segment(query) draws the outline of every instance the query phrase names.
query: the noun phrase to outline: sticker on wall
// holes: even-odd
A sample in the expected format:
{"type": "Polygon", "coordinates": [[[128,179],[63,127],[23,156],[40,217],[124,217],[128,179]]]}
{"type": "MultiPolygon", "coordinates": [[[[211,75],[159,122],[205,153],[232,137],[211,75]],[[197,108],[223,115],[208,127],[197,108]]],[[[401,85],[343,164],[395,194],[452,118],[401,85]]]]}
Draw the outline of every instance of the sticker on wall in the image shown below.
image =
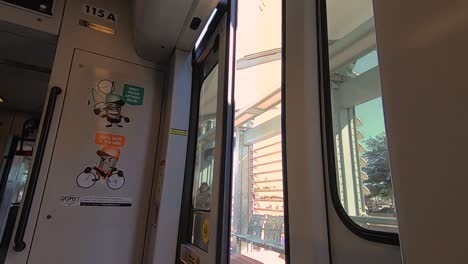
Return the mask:
{"type": "Polygon", "coordinates": [[[79,187],[85,189],[93,187],[96,182],[102,182],[106,184],[109,189],[116,190],[120,189],[124,186],[125,182],[124,172],[118,168],[118,161],[120,160],[121,152],[120,148],[124,146],[126,141],[126,137],[121,135],[117,135],[102,133],[96,133],[95,141],[97,145],[103,147],[96,152],[98,160],[96,166],[91,166],[84,168],[85,169],[76,176],[76,182],[79,187]]]}
{"type": "Polygon", "coordinates": [[[80,196],[70,195],[64,195],[60,197],[59,201],[60,205],[65,206],[79,206],[80,202],[80,196]]]}
{"type": "Polygon", "coordinates": [[[132,204],[132,200],[131,198],[123,197],[107,197],[87,196],[83,196],[85,197],[81,197],[80,206],[95,206],[116,207],[130,207],[132,204]]]}
{"type": "Polygon", "coordinates": [[[144,92],[144,88],[128,84],[124,85],[123,95],[124,101],[128,103],[130,105],[143,105],[144,92]]]}
{"type": "Polygon", "coordinates": [[[117,94],[115,90],[115,82],[110,80],[100,80],[97,85],[97,87],[91,90],[92,96],[92,100],[96,102],[93,108],[94,114],[108,121],[107,127],[111,127],[114,125],[118,127],[122,127],[122,122],[129,123],[131,118],[123,115],[122,109],[125,103],[121,95],[117,94]]]}
{"type": "Polygon", "coordinates": [[[209,243],[210,233],[210,228],[209,219],[205,219],[202,226],[202,239],[205,244],[207,244],[209,243]]]}
{"type": "Polygon", "coordinates": [[[172,128],[170,130],[170,134],[175,135],[184,136],[188,136],[188,132],[187,130],[172,128]]]}
{"type": "Polygon", "coordinates": [[[59,199],[59,204],[63,206],[71,207],[82,206],[94,206],[115,207],[130,207],[132,204],[132,199],[125,197],[108,197],[88,196],[66,195],[62,195],[59,199]]]}
{"type": "Polygon", "coordinates": [[[143,105],[144,93],[144,88],[124,83],[122,95],[117,90],[117,85],[116,81],[105,79],[97,81],[96,87],[91,89],[90,94],[91,99],[88,99],[88,104],[94,103],[93,108],[94,114],[107,121],[106,127],[123,127],[122,123],[130,123],[130,117],[124,115],[126,104],[134,106],[143,105]]]}
{"type": "Polygon", "coordinates": [[[95,144],[104,147],[112,147],[121,148],[125,145],[126,141],[126,137],[121,135],[116,135],[104,133],[101,133],[97,132],[95,138],[95,144]]]}

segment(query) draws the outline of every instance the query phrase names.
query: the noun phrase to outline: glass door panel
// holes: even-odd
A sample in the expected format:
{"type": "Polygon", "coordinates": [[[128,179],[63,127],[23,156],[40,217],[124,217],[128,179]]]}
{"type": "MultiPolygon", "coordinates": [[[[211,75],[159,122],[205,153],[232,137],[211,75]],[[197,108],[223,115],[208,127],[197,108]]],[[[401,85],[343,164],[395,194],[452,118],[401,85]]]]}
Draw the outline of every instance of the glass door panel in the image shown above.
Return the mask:
{"type": "Polygon", "coordinates": [[[218,87],[218,65],[216,65],[207,76],[203,82],[200,93],[196,148],[195,155],[195,165],[193,177],[192,201],[193,219],[192,244],[208,252],[209,236],[207,228],[209,224],[211,207],[212,191],[211,193],[214,173],[214,157],[216,142],[215,138],[216,132],[217,93],[218,87]]]}
{"type": "Polygon", "coordinates": [[[236,69],[234,83],[235,115],[234,120],[232,182],[232,211],[231,216],[230,259],[231,263],[285,264],[284,196],[283,184],[281,117],[282,112],[281,103],[282,64],[281,59],[282,37],[282,6],[281,1],[257,1],[239,0],[237,14],[236,49],[236,69]]]}

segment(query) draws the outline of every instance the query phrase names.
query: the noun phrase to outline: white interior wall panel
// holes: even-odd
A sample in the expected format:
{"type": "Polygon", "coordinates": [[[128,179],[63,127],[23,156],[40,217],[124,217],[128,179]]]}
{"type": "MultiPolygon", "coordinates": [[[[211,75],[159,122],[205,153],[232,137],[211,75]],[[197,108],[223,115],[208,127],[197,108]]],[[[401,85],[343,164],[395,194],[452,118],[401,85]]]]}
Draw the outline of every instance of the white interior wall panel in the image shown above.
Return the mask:
{"type": "Polygon", "coordinates": [[[124,0],[101,0],[91,1],[77,0],[67,2],[65,9],[49,87],[57,86],[63,89],[57,100],[39,177],[24,240],[27,246],[24,251],[14,252],[11,244],[6,263],[11,264],[36,263],[138,263],[142,257],[149,204],[155,166],[164,76],[163,68],[138,56],[133,46],[132,15],[132,2],[124,0]],[[118,190],[110,190],[105,179],[101,179],[88,189],[80,188],[77,184],[77,176],[86,166],[97,167],[100,159],[99,150],[106,152],[102,142],[97,140],[96,132],[126,137],[124,145],[117,147],[122,141],[122,137],[110,148],[119,148],[120,154],[116,167],[125,174],[125,184],[118,190]],[[60,198],[68,195],[82,197],[119,197],[132,203],[131,207],[81,206],[64,207],[60,198]],[[122,107],[121,127],[106,127],[108,120],[101,110],[100,116],[94,112],[94,104],[120,101],[113,95],[106,100],[109,91],[123,98],[126,104],[122,107]],[[107,34],[79,25],[80,20],[113,29],[116,35],[107,34]],[[105,94],[93,101],[92,90],[99,89],[98,82],[105,79],[110,80],[101,87],[105,94]],[[69,247],[70,237],[81,237],[86,243],[69,247]],[[114,22],[99,17],[99,9],[106,14],[113,13],[116,18],[114,22]],[[96,15],[84,12],[86,3],[97,9],[96,15]],[[135,86],[127,92],[128,98],[124,97],[126,85],[135,86]],[[114,82],[115,88],[107,84],[114,82]],[[140,106],[138,97],[143,98],[140,106]],[[124,117],[131,119],[127,124],[124,117]]]}
{"type": "Polygon", "coordinates": [[[160,90],[152,88],[156,85],[161,86],[162,77],[152,69],[109,58],[83,51],[77,50],[74,57],[60,125],[47,177],[47,182],[43,197],[28,263],[34,264],[49,263],[53,264],[66,263],[72,264],[91,263],[138,263],[142,260],[151,188],[155,166],[157,137],[161,104],[160,90]],[[93,113],[100,101],[88,103],[94,99],[88,87],[108,78],[116,82],[116,89],[114,95],[121,94],[127,84],[144,88],[143,104],[132,105],[128,102],[122,108],[122,114],[130,120],[116,123],[109,127],[109,120],[93,113]],[[100,178],[93,184],[88,177],[93,181],[94,176],[82,172],[87,167],[95,167],[106,170],[106,165],[99,164],[103,153],[115,158],[117,162],[113,166],[123,173],[123,176],[102,177],[95,168],[92,172],[100,178]],[[64,197],[80,198],[80,204],[68,204],[63,202],[64,197]],[[104,137],[106,142],[97,142],[104,137]],[[126,182],[112,182],[113,180],[126,182]]]}
{"type": "Polygon", "coordinates": [[[396,202],[403,261],[410,264],[417,263],[433,264],[444,263],[466,263],[466,236],[468,232],[468,213],[465,196],[468,180],[466,167],[468,140],[467,134],[468,124],[466,105],[468,94],[466,87],[466,47],[468,43],[468,18],[465,13],[468,8],[468,1],[412,0],[414,1],[395,0],[393,1],[375,1],[375,17],[384,104],[393,182],[396,202]]]}
{"type": "Polygon", "coordinates": [[[147,259],[148,263],[156,264],[161,263],[175,263],[176,257],[181,203],[185,172],[185,162],[188,136],[175,133],[171,133],[171,129],[177,129],[183,131],[188,131],[190,113],[192,81],[191,53],[182,51],[176,49],[172,56],[172,63],[169,83],[167,93],[167,101],[165,117],[165,124],[162,131],[161,139],[159,165],[159,172],[155,186],[151,212],[155,212],[151,215],[150,221],[152,224],[148,230],[151,241],[148,245],[147,252],[148,252],[147,259]]]}
{"type": "Polygon", "coordinates": [[[57,36],[59,33],[62,20],[63,11],[65,3],[65,0],[55,0],[54,5],[52,9],[52,15],[48,15],[33,11],[17,6],[4,2],[0,2],[0,21],[11,23],[15,28],[15,25],[21,26],[27,28],[25,29],[21,29],[25,32],[29,31],[27,29],[36,30],[47,34],[53,36],[57,36]]]}

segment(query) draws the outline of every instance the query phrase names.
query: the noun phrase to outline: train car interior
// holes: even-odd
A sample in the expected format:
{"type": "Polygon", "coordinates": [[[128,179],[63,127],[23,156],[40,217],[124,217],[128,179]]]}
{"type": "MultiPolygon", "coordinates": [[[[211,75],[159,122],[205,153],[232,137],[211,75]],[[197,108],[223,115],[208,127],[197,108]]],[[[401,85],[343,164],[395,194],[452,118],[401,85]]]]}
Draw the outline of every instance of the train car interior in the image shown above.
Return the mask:
{"type": "Polygon", "coordinates": [[[0,154],[2,152],[0,188],[2,195],[0,210],[0,229],[1,245],[0,262],[5,260],[14,225],[18,214],[18,209],[25,192],[25,187],[32,164],[32,157],[38,129],[48,88],[57,42],[54,38],[44,38],[30,30],[12,25],[2,21],[0,28],[1,42],[0,77],[3,86],[0,101],[0,127],[1,131],[0,140],[0,154]]]}
{"type": "Polygon", "coordinates": [[[0,189],[0,264],[173,264],[433,264],[465,262],[468,213],[464,196],[468,180],[465,166],[468,128],[465,81],[466,49],[468,42],[468,1],[409,0],[89,0],[0,0],[0,189]]]}

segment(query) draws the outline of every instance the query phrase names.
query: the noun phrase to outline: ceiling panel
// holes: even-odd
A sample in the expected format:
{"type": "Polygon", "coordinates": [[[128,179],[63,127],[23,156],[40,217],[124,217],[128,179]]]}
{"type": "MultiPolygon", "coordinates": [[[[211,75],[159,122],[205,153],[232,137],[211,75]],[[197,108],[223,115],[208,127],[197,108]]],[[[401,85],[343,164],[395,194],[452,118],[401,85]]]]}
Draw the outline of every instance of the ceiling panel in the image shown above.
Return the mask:
{"type": "Polygon", "coordinates": [[[42,109],[47,91],[49,79],[49,74],[42,73],[34,71],[29,71],[8,66],[0,65],[0,96],[4,99],[4,103],[0,103],[0,110],[12,110],[26,112],[40,112],[42,109]]]}
{"type": "Polygon", "coordinates": [[[203,29],[211,14],[219,2],[219,0],[134,0],[134,42],[136,50],[140,56],[153,61],[161,63],[167,62],[174,49],[177,48],[186,51],[192,51],[195,42],[203,29]],[[201,22],[198,28],[194,30],[189,27],[194,17],[200,18],[201,22]]]}
{"type": "Polygon", "coordinates": [[[3,32],[0,27],[0,59],[9,60],[51,69],[52,66],[56,47],[54,44],[43,41],[39,41],[31,38],[4,31],[3,32]]]}
{"type": "Polygon", "coordinates": [[[134,0],[134,43],[138,52],[142,57],[159,62],[163,62],[167,60],[172,53],[179,35],[192,5],[193,0],[134,0]]]}
{"type": "Polygon", "coordinates": [[[330,40],[337,40],[342,38],[351,32],[359,26],[373,16],[373,0],[327,0],[327,10],[328,32],[330,40]]]}
{"type": "Polygon", "coordinates": [[[4,101],[0,106],[0,110],[10,110],[26,112],[41,112],[46,95],[56,47],[54,43],[21,35],[16,32],[11,32],[0,26],[0,96],[4,101]]]}

